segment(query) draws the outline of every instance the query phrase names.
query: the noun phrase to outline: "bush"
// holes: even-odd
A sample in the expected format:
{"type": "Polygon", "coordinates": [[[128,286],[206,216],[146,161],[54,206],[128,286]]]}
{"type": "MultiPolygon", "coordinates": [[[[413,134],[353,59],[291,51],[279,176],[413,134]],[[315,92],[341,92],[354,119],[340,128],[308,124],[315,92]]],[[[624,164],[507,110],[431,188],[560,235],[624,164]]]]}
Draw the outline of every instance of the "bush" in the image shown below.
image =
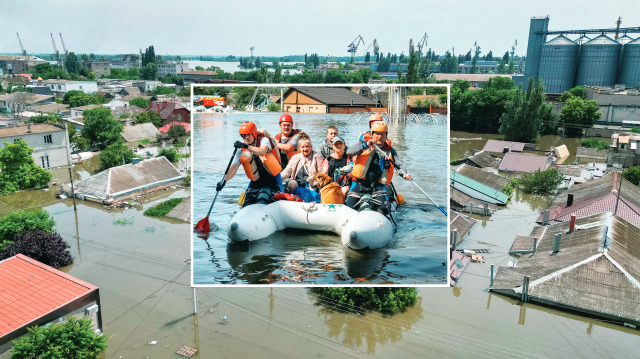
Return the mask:
{"type": "Polygon", "coordinates": [[[20,253],[24,255],[58,269],[64,266],[72,264],[74,259],[69,250],[70,245],[57,233],[50,233],[39,230],[23,232],[17,235],[14,242],[5,247],[0,258],[5,259],[11,257],[20,253]]]}
{"type": "Polygon", "coordinates": [[[29,333],[13,342],[12,354],[12,358],[72,358],[93,359],[106,350],[107,345],[105,336],[95,334],[92,328],[91,321],[83,318],[68,317],[66,322],[55,324],[45,327],[34,327],[28,329],[29,333]]]}
{"type": "Polygon", "coordinates": [[[268,107],[267,105],[267,110],[271,112],[279,112],[281,108],[280,105],[279,105],[275,103],[269,103],[268,107]]]}
{"type": "Polygon", "coordinates": [[[14,241],[17,235],[23,232],[28,231],[38,230],[46,232],[53,232],[53,228],[55,225],[55,220],[51,218],[48,212],[42,209],[29,211],[23,210],[10,213],[1,218],[0,219],[0,253],[4,251],[4,246],[8,245],[14,241]]]}
{"type": "Polygon", "coordinates": [[[167,134],[169,138],[173,139],[173,142],[178,142],[178,140],[180,136],[184,136],[186,135],[186,131],[185,127],[179,124],[175,124],[170,126],[168,131],[167,134]]]}
{"type": "Polygon", "coordinates": [[[409,287],[383,288],[385,287],[324,287],[322,288],[313,288],[312,292],[319,294],[318,303],[332,306],[336,306],[344,311],[353,312],[360,312],[363,310],[374,310],[383,313],[395,313],[403,311],[409,306],[414,304],[417,299],[417,292],[415,288],[409,287]]]}
{"type": "Polygon", "coordinates": [[[171,147],[167,147],[169,148],[162,148],[158,153],[158,157],[164,156],[165,157],[171,162],[175,162],[179,159],[179,155],[175,149],[171,147]]]}
{"type": "Polygon", "coordinates": [[[130,106],[135,106],[146,109],[147,108],[149,107],[150,103],[151,102],[147,99],[139,97],[138,97],[130,100],[129,103],[130,106]]]}
{"type": "Polygon", "coordinates": [[[600,149],[608,149],[610,146],[608,141],[602,139],[596,138],[586,138],[581,141],[581,146],[584,147],[600,149]]]}
{"type": "Polygon", "coordinates": [[[518,187],[518,180],[514,178],[512,178],[510,184],[504,186],[503,191],[504,193],[508,195],[508,200],[509,202],[511,198],[514,190],[518,187]]]}
{"type": "Polygon", "coordinates": [[[627,169],[623,171],[622,176],[627,180],[631,182],[635,185],[640,185],[640,166],[635,166],[627,169]]]}
{"type": "Polygon", "coordinates": [[[525,173],[519,182],[522,186],[525,193],[546,195],[555,193],[557,188],[564,180],[564,176],[556,169],[548,169],[544,171],[538,170],[532,173],[525,173]]]}
{"type": "Polygon", "coordinates": [[[158,204],[158,205],[146,210],[143,214],[147,216],[156,217],[163,217],[168,213],[184,199],[182,198],[175,198],[158,204]]]}
{"type": "Polygon", "coordinates": [[[635,127],[631,129],[630,132],[636,133],[640,133],[640,128],[635,127]]]}

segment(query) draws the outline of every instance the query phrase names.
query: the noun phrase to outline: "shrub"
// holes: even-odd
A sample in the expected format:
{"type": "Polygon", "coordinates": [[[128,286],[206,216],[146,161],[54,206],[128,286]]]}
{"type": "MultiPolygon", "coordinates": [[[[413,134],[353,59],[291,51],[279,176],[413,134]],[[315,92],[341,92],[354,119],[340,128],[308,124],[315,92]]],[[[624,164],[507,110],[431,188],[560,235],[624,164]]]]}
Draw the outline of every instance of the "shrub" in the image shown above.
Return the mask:
{"type": "Polygon", "coordinates": [[[518,187],[518,183],[517,179],[513,178],[512,177],[510,184],[504,186],[503,191],[504,193],[508,195],[508,201],[510,201],[512,195],[514,190],[518,187]]]}
{"type": "Polygon", "coordinates": [[[564,181],[564,177],[560,172],[555,169],[548,169],[544,171],[538,170],[532,173],[525,173],[519,182],[522,186],[525,193],[546,195],[555,193],[558,186],[564,181]]]}
{"type": "Polygon", "coordinates": [[[53,232],[53,228],[55,224],[55,220],[51,218],[48,212],[42,209],[29,211],[23,210],[10,213],[1,218],[0,219],[0,252],[1,254],[5,246],[13,242],[18,234],[27,231],[38,230],[46,232],[53,232]]]}
{"type": "Polygon", "coordinates": [[[156,217],[163,217],[168,213],[184,199],[182,198],[175,198],[161,203],[153,207],[146,210],[143,214],[147,216],[156,217]]]}
{"type": "Polygon", "coordinates": [[[281,106],[275,103],[269,103],[268,107],[267,105],[267,110],[271,112],[279,112],[281,108],[279,107],[281,106]]]}
{"type": "Polygon", "coordinates": [[[169,148],[162,148],[158,153],[158,157],[164,156],[165,157],[171,162],[175,162],[179,159],[179,155],[175,149],[171,147],[167,147],[169,148]]]}
{"type": "Polygon", "coordinates": [[[584,147],[600,149],[608,149],[610,146],[608,141],[602,139],[596,138],[586,138],[581,141],[581,146],[584,147]]]}
{"type": "Polygon", "coordinates": [[[380,287],[324,287],[322,288],[313,288],[312,291],[320,295],[317,301],[321,304],[326,304],[337,307],[344,311],[355,312],[360,312],[362,309],[367,310],[373,310],[384,313],[395,313],[403,311],[409,306],[414,304],[417,299],[417,292],[415,288],[409,287],[388,288],[380,287]]]}
{"type": "Polygon", "coordinates": [[[73,257],[68,250],[70,246],[58,233],[51,233],[39,230],[23,232],[17,235],[14,242],[5,247],[1,258],[4,259],[11,257],[20,253],[29,257],[58,269],[73,263],[73,257]]]}
{"type": "Polygon", "coordinates": [[[92,328],[91,321],[83,318],[68,317],[66,322],[55,324],[45,327],[34,327],[28,329],[28,334],[14,341],[12,351],[12,358],[72,358],[93,359],[106,350],[107,345],[105,336],[95,334],[92,328]]]}
{"type": "Polygon", "coordinates": [[[184,136],[186,135],[186,131],[185,127],[179,124],[175,124],[170,126],[168,131],[167,134],[169,138],[173,139],[173,143],[178,142],[178,140],[180,136],[184,136]]]}
{"type": "Polygon", "coordinates": [[[622,176],[627,180],[631,182],[635,185],[640,185],[640,166],[635,166],[627,169],[623,171],[622,176]]]}

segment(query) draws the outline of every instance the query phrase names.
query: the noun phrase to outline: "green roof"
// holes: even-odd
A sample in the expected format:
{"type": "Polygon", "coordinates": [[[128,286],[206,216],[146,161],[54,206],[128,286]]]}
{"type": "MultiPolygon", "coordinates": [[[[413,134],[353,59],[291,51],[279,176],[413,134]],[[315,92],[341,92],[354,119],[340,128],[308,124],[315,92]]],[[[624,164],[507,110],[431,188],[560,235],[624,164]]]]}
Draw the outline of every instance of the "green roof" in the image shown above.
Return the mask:
{"type": "Polygon", "coordinates": [[[458,173],[450,169],[450,177],[452,181],[455,181],[461,184],[477,191],[483,194],[491,197],[503,203],[507,202],[508,198],[507,194],[492,188],[479,182],[458,173]]]}

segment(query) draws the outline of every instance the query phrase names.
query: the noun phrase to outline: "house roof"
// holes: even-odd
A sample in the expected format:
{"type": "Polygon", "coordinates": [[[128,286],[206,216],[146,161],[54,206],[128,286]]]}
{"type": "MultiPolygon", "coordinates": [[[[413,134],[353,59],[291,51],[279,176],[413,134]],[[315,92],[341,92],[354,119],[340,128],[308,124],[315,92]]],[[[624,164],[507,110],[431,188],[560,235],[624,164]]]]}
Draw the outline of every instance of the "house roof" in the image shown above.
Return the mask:
{"type": "Polygon", "coordinates": [[[137,87],[126,87],[128,88],[124,88],[122,91],[128,95],[136,96],[140,96],[141,92],[139,88],[137,87]]]}
{"type": "Polygon", "coordinates": [[[16,92],[18,93],[13,93],[2,96],[0,96],[0,101],[10,102],[19,101],[25,104],[32,104],[44,101],[54,97],[51,95],[42,95],[30,93],[20,92],[16,92]]]}
{"type": "Polygon", "coordinates": [[[122,136],[127,142],[140,140],[144,139],[155,138],[159,132],[157,128],[151,123],[144,123],[136,125],[124,126],[122,136]]]}
{"type": "Polygon", "coordinates": [[[87,105],[78,107],[71,108],[71,110],[75,110],[80,111],[89,110],[97,108],[102,107],[102,105],[90,104],[91,105],[87,105]]]}
{"type": "Polygon", "coordinates": [[[163,132],[165,133],[169,131],[170,127],[176,125],[181,125],[184,127],[185,127],[186,132],[190,132],[191,130],[191,125],[190,123],[176,122],[172,122],[174,123],[170,123],[159,128],[158,131],[163,132]]]}
{"type": "Polygon", "coordinates": [[[23,255],[19,254],[0,262],[0,313],[2,313],[2,320],[0,320],[0,337],[23,327],[37,319],[62,307],[98,289],[97,287],[23,255]]]}
{"type": "Polygon", "coordinates": [[[499,167],[499,171],[528,172],[534,172],[537,170],[545,170],[548,166],[548,158],[545,156],[540,156],[533,154],[508,152],[505,155],[499,167]]]}
{"type": "Polygon", "coordinates": [[[164,157],[155,158],[142,161],[137,164],[128,164],[110,168],[79,182],[76,185],[78,196],[85,196],[103,200],[109,195],[116,197],[126,195],[144,189],[171,182],[177,181],[183,177],[179,170],[164,157]]]}
{"type": "Polygon", "coordinates": [[[485,82],[494,77],[504,77],[511,78],[511,75],[497,74],[459,74],[437,73],[433,73],[437,81],[447,80],[449,81],[464,80],[474,82],[485,82]]]}
{"type": "Polygon", "coordinates": [[[511,180],[507,178],[485,171],[476,167],[465,164],[463,164],[455,170],[456,172],[474,180],[502,192],[505,186],[510,184],[511,180]]]}
{"type": "Polygon", "coordinates": [[[529,296],[531,300],[554,304],[625,321],[629,320],[640,324],[640,230],[619,217],[608,213],[603,213],[575,220],[577,230],[567,234],[569,227],[568,222],[533,229],[539,237],[536,254],[521,257],[516,267],[500,267],[496,275],[491,289],[511,294],[520,293],[524,275],[530,276],[529,296]],[[556,233],[561,233],[560,250],[553,254],[554,237],[556,233]],[[603,247],[602,237],[606,227],[607,246],[603,247]]]}
{"type": "Polygon", "coordinates": [[[450,211],[450,225],[451,231],[457,230],[457,234],[458,232],[456,246],[463,242],[465,236],[478,221],[474,219],[455,211],[450,211]]]}
{"type": "Polygon", "coordinates": [[[290,93],[294,91],[298,91],[327,105],[359,106],[375,106],[376,102],[366,97],[354,93],[348,89],[337,87],[292,87],[285,93],[284,97],[285,101],[290,93]]]}
{"type": "Polygon", "coordinates": [[[69,105],[65,104],[51,103],[33,107],[30,109],[34,112],[51,113],[65,112],[69,110],[69,105]]]}
{"type": "Polygon", "coordinates": [[[483,149],[483,151],[503,153],[505,148],[508,148],[511,153],[511,151],[518,152],[522,152],[526,144],[525,143],[517,142],[505,141],[489,139],[483,149]]]}
{"type": "Polygon", "coordinates": [[[146,112],[146,110],[142,108],[135,106],[115,106],[110,108],[113,115],[117,117],[123,115],[127,115],[134,116],[143,112],[146,112]]]}
{"type": "Polygon", "coordinates": [[[187,70],[189,71],[184,71],[178,75],[205,75],[212,76],[216,75],[216,72],[212,71],[200,70],[187,70]]]}
{"type": "Polygon", "coordinates": [[[451,170],[450,175],[451,181],[454,181],[472,189],[497,200],[505,204],[508,199],[508,196],[500,190],[490,187],[487,185],[470,178],[466,176],[451,170]]]}
{"type": "Polygon", "coordinates": [[[12,127],[4,128],[0,128],[0,138],[15,137],[23,136],[29,134],[33,134],[48,133],[55,132],[64,131],[64,129],[51,124],[31,124],[29,133],[29,127],[28,125],[12,127]]]}
{"type": "Polygon", "coordinates": [[[481,151],[466,159],[471,162],[482,168],[487,167],[498,167],[497,162],[495,157],[489,153],[484,151],[481,151]]]}
{"type": "Polygon", "coordinates": [[[490,203],[471,197],[452,187],[450,187],[450,194],[451,194],[450,198],[451,202],[460,206],[466,206],[470,204],[470,203],[474,205],[474,207],[483,207],[486,202],[488,206],[489,211],[493,213],[497,210],[497,205],[490,203]]]}
{"type": "MultiPolygon", "coordinates": [[[[162,120],[167,120],[171,116],[174,111],[182,109],[188,111],[180,102],[160,101],[153,101],[150,105],[146,110],[147,111],[152,110],[159,113],[162,120]]],[[[187,118],[183,120],[188,120],[187,118]]]]}

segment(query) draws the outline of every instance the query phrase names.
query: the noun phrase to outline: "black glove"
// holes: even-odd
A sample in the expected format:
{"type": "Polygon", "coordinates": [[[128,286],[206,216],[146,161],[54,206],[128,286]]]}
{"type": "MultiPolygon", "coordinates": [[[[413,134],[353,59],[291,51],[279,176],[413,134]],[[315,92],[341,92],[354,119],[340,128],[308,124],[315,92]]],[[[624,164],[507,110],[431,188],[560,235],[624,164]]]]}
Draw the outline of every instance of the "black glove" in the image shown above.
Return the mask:
{"type": "Polygon", "coordinates": [[[247,149],[248,147],[248,145],[243,142],[239,141],[237,141],[234,143],[234,147],[238,149],[247,149]]]}
{"type": "Polygon", "coordinates": [[[216,191],[221,191],[226,183],[226,182],[223,178],[223,180],[217,183],[216,187],[216,191]]]}

